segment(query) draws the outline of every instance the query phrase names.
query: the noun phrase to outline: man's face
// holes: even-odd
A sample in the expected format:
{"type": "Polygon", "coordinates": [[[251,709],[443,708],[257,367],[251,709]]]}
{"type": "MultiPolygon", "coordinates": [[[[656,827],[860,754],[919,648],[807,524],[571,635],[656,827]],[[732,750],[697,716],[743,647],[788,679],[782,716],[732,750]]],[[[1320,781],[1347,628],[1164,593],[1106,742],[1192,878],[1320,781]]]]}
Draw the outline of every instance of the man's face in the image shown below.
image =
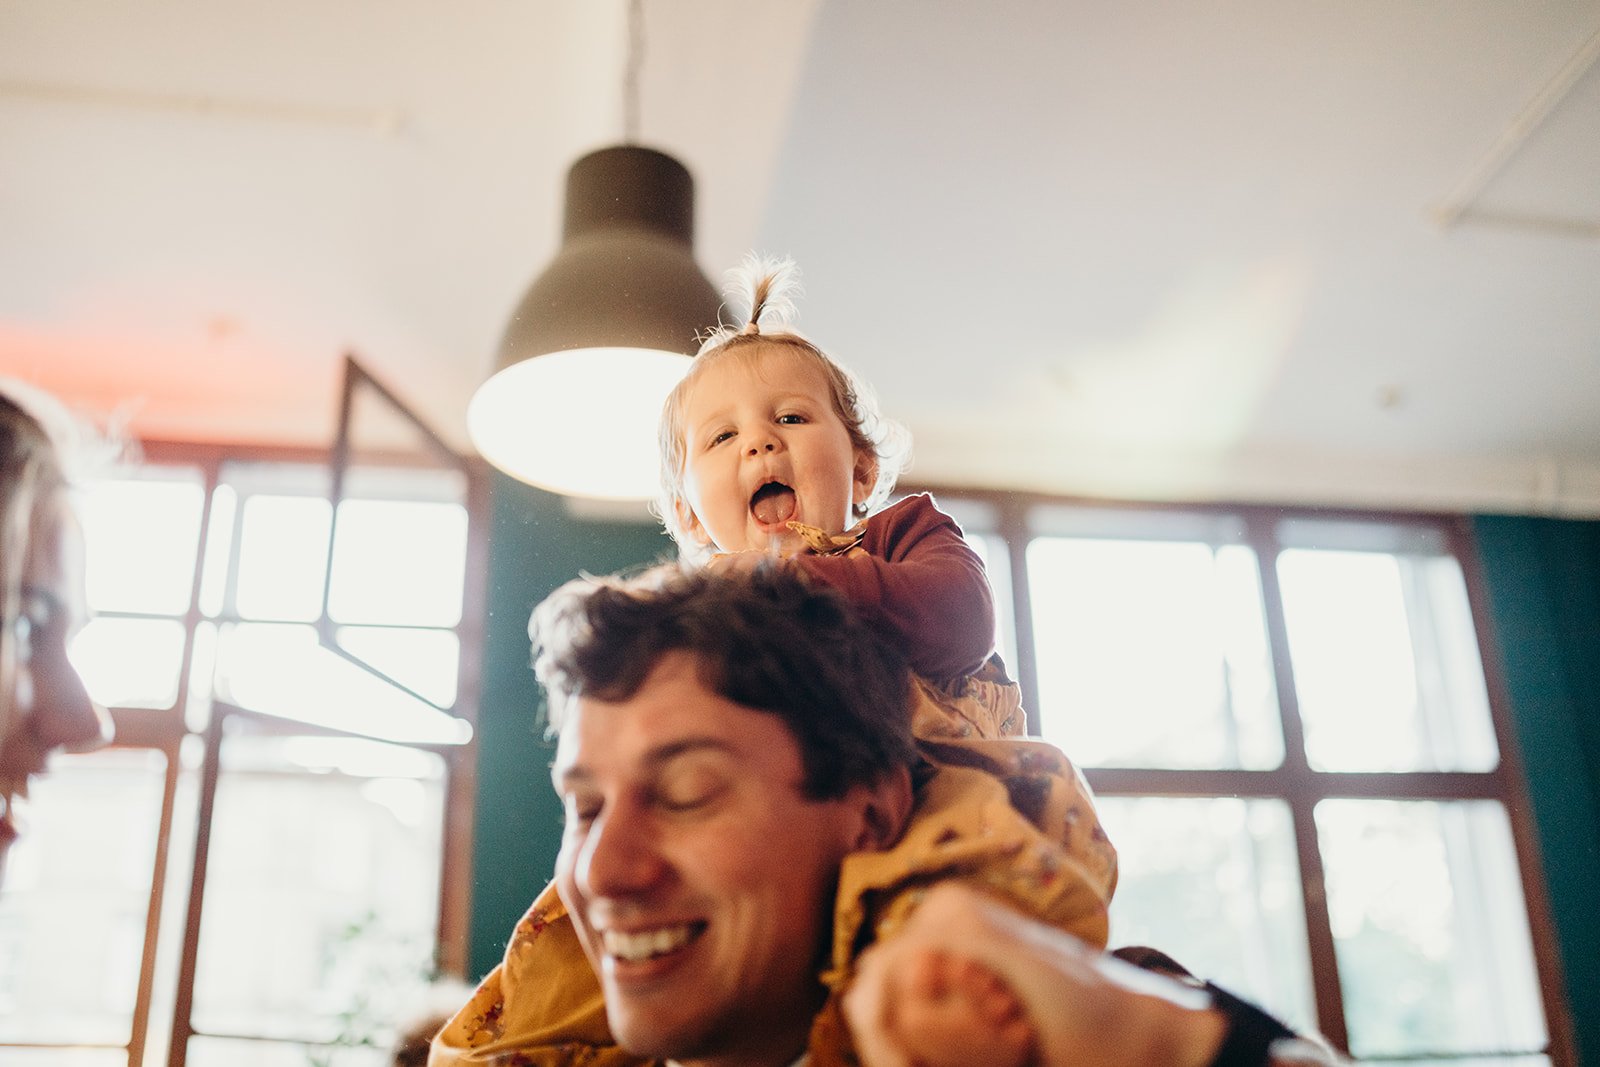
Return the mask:
{"type": "Polygon", "coordinates": [[[634,697],[615,703],[580,696],[561,732],[552,778],[564,805],[566,822],[556,883],[604,990],[609,1022],[620,1044],[637,1054],[695,1062],[786,1062],[800,1051],[823,994],[817,978],[830,935],[833,896],[841,859],[867,841],[867,789],[860,786],[838,801],[812,801],[803,796],[801,751],[780,718],[732,702],[702,685],[689,652],[663,655],[634,697]]]}

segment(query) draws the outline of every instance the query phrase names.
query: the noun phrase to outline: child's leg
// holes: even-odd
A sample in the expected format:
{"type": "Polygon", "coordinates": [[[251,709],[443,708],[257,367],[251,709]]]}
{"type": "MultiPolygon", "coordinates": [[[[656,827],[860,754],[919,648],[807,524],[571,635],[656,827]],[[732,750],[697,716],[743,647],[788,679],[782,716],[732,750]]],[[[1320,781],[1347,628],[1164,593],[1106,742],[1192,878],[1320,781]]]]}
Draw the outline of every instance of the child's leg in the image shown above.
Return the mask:
{"type": "MultiPolygon", "coordinates": [[[[886,1032],[903,1061],[922,1067],[964,1067],[979,1063],[1001,1067],[1021,1067],[1032,1062],[1035,1042],[1034,1031],[1019,1000],[996,974],[973,959],[955,956],[938,949],[918,947],[903,954],[885,987],[882,1009],[886,1032]]],[[[879,1067],[869,1054],[868,1067],[879,1067]]]]}

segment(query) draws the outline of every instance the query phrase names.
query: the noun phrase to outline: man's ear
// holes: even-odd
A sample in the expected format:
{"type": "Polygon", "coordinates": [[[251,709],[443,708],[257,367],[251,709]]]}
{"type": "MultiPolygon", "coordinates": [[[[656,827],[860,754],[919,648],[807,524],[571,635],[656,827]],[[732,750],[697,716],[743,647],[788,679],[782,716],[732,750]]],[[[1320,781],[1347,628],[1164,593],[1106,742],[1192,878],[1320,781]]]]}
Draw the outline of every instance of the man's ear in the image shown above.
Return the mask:
{"type": "Polygon", "coordinates": [[[877,483],[879,464],[877,456],[869,450],[857,449],[852,480],[852,504],[861,506],[871,495],[877,483]]]}
{"type": "Polygon", "coordinates": [[[897,767],[877,783],[854,787],[863,791],[864,808],[856,839],[852,844],[851,851],[874,851],[889,848],[897,842],[909,818],[913,803],[913,794],[909,768],[897,767]]]}
{"type": "Polygon", "coordinates": [[[695,542],[703,546],[711,546],[711,538],[687,501],[682,496],[675,496],[673,500],[674,511],[680,528],[695,542]]]}

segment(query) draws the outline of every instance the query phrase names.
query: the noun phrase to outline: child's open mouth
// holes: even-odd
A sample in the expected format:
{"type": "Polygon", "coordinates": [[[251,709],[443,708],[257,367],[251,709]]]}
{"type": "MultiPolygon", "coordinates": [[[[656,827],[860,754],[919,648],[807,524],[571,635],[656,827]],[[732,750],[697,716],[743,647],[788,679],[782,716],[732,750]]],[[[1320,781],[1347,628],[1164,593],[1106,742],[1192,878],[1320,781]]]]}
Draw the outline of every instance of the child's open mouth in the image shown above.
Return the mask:
{"type": "Polygon", "coordinates": [[[783,483],[774,481],[764,484],[752,495],[750,509],[757,522],[764,526],[775,526],[784,524],[794,517],[796,509],[796,500],[794,491],[783,483]]]}

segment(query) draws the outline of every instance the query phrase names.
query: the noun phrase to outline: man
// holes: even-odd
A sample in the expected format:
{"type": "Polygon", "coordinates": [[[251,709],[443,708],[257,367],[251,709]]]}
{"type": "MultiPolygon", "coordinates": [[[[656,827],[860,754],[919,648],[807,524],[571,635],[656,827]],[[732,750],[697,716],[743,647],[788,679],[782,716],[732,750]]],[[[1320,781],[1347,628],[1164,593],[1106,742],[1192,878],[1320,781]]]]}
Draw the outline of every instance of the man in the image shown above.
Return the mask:
{"type": "Polygon", "coordinates": [[[553,779],[567,814],[556,883],[603,989],[612,1032],[622,1046],[645,1056],[706,1063],[788,1063],[801,1053],[825,992],[818,978],[830,948],[834,890],[846,855],[891,844],[910,811],[913,750],[905,704],[906,664],[868,631],[840,600],[772,570],[739,581],[676,575],[657,587],[593,587],[552,603],[539,620],[541,676],[550,690],[551,725],[560,731],[553,779]]]}
{"type": "MultiPolygon", "coordinates": [[[[704,1067],[785,1067],[814,1050],[830,1048],[829,1028],[841,1024],[822,979],[835,940],[835,889],[850,856],[894,844],[912,807],[916,754],[909,732],[905,664],[837,595],[797,576],[762,568],[749,575],[686,574],[665,568],[633,580],[572,583],[535,612],[536,667],[550,697],[550,725],[560,733],[552,780],[565,805],[566,827],[555,874],[561,904],[536,905],[520,926],[507,955],[567,929],[598,974],[610,1035],[622,1049],[588,1047],[533,1057],[497,1044],[504,1002],[492,977],[435,1042],[434,1063],[497,1062],[506,1064],[628,1062],[618,1056],[704,1067]]],[[[1204,1067],[1223,1049],[1228,1020],[1203,995],[1148,976],[1158,988],[1138,990],[1079,962],[1092,951],[1040,941],[1046,963],[1025,973],[990,967],[1051,1022],[1034,1021],[1042,1061],[1093,1065],[1171,1063],[1204,1067]]],[[[869,1064],[910,1063],[894,1026],[895,952],[880,953],[864,977],[850,1017],[869,1064]]],[[[945,956],[968,951],[966,942],[929,940],[924,947],[945,956]]],[[[1033,952],[1025,918],[1022,939],[1013,938],[1012,955],[1033,952]]],[[[820,1050],[812,1067],[832,1067],[820,1050]]],[[[994,1063],[981,1054],[956,1061],[994,1063]]]]}
{"type": "Polygon", "coordinates": [[[556,880],[561,899],[543,893],[511,936],[507,961],[556,961],[497,968],[435,1040],[431,1063],[631,1064],[650,1058],[712,1063],[788,1063],[800,1054],[827,991],[819,978],[829,954],[834,889],[846,854],[887,844],[899,832],[911,804],[910,769],[916,759],[905,706],[907,667],[837,596],[769,572],[731,580],[683,574],[668,566],[635,579],[573,582],[535,612],[536,669],[548,692],[550,726],[560,734],[553,778],[567,815],[556,880]],[[571,971],[569,960],[585,955],[600,983],[538,982],[520,976],[571,971]],[[511,1017],[520,1010],[552,1024],[564,1043],[541,1044],[511,1017]],[[575,1032],[588,1041],[580,1048],[567,1043],[575,1032]]]}

